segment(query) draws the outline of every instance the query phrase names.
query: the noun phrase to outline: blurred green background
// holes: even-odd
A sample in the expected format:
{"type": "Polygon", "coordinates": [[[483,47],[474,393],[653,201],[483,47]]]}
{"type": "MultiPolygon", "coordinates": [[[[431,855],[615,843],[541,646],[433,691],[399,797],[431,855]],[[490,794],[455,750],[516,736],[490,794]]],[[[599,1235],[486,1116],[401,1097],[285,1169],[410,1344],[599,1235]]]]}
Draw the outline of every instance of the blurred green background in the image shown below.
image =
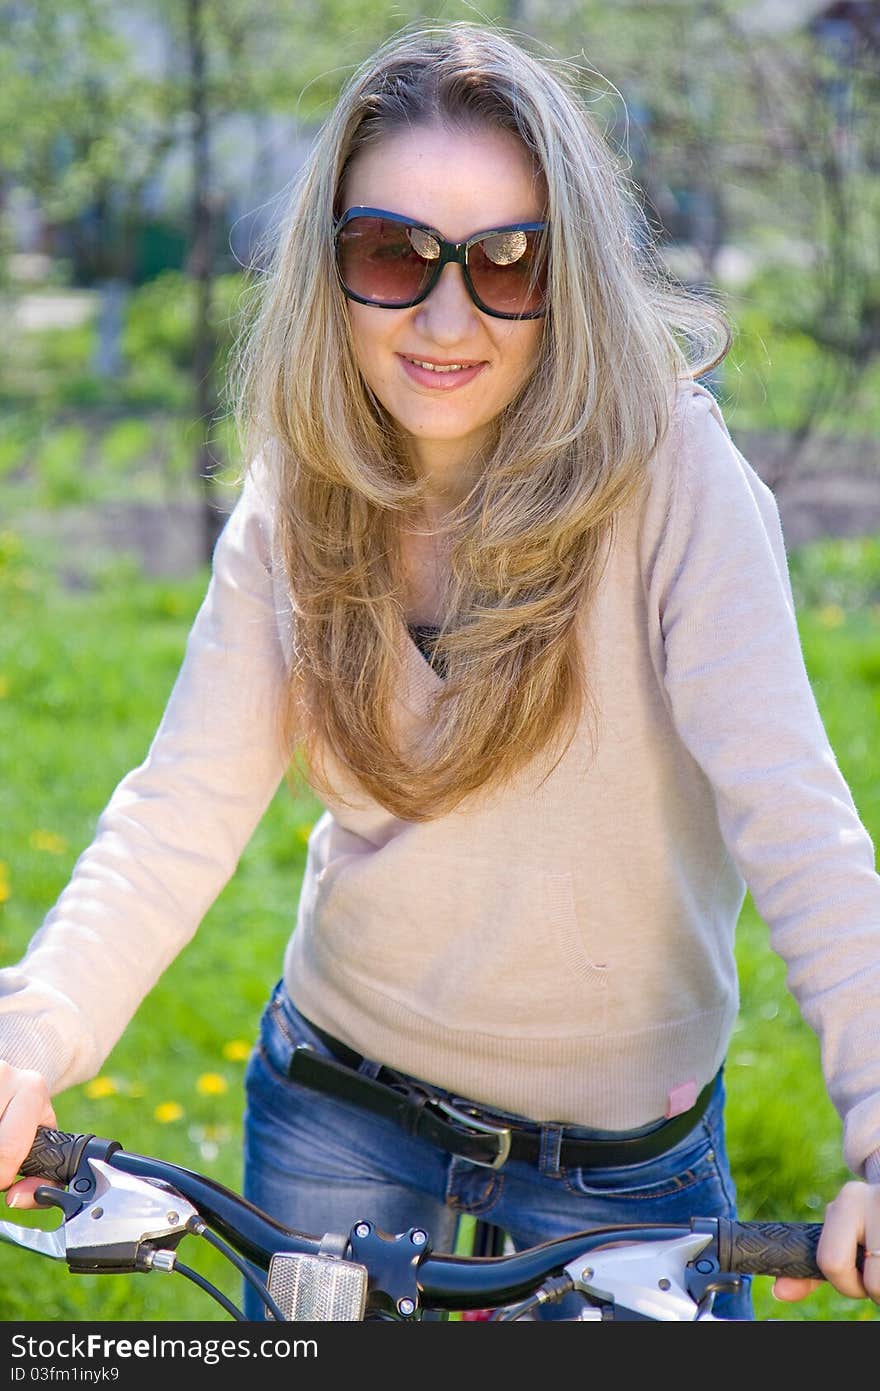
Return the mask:
{"type": "MultiPolygon", "coordinates": [[[[240,459],[224,388],[226,367],[298,163],[349,72],[383,37],[415,21],[460,19],[497,24],[574,71],[672,275],[722,295],[735,328],[734,349],[710,381],[739,446],[776,493],[787,541],[806,662],[834,750],[872,839],[880,834],[880,268],[879,29],[876,6],[862,4],[624,3],[390,4],[199,0],[114,6],[101,0],[49,0],[7,7],[0,63],[0,516],[0,961],[15,962],[67,878],[118,778],[143,756],[169,693],[205,583],[212,541],[233,498],[240,459]]],[[[60,1125],[110,1136],[238,1185],[242,1072],[261,1006],[280,969],[317,802],[282,788],[201,930],[151,993],[97,1079],[56,1099],[60,1125]]],[[[817,1219],[843,1180],[839,1125],[822,1088],[816,1040],[801,1020],[750,897],[738,933],[743,1007],[728,1062],[730,1148],[744,1217],[817,1219]]],[[[206,1296],[178,1279],[72,1277],[62,1268],[0,1245],[0,1320],[225,1318],[206,1296]]],[[[757,1281],[761,1318],[876,1319],[878,1311],[823,1291],[801,1306],[779,1306],[757,1281]]],[[[237,1281],[209,1249],[186,1257],[236,1296],[237,1281]]]]}

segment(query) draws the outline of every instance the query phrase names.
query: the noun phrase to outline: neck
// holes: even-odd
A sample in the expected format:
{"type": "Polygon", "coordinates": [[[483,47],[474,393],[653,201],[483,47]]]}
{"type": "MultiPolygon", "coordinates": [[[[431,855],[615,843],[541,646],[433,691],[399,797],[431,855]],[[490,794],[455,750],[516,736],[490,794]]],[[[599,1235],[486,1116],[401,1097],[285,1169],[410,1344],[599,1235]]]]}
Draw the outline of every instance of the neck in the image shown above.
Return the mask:
{"type": "Polygon", "coordinates": [[[416,474],[423,482],[424,508],[428,518],[443,517],[455,509],[469,493],[479,478],[482,464],[481,444],[463,449],[460,441],[414,441],[410,445],[411,460],[416,474]]]}

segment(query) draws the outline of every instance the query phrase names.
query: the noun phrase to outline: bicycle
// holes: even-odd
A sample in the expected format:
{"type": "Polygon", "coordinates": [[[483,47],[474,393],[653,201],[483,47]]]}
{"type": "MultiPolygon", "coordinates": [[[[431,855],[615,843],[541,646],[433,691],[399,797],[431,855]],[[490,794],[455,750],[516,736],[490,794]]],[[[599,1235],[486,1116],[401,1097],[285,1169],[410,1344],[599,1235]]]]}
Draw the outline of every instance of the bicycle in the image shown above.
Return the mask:
{"type": "Polygon", "coordinates": [[[687,1225],[621,1225],[587,1229],[515,1253],[460,1255],[433,1252],[429,1233],[418,1226],[399,1233],[385,1233],[365,1215],[346,1233],[311,1234],[288,1229],[237,1193],[205,1175],[155,1157],[129,1152],[116,1140],[40,1128],[20,1173],[49,1180],[37,1190],[38,1202],[62,1209],[62,1226],[50,1232],[0,1221],[0,1239],[52,1259],[65,1260],[71,1272],[84,1274],[179,1273],[198,1285],[235,1320],[244,1321],[243,1312],[224,1292],[178,1258],[178,1247],[187,1235],[205,1239],[222,1253],[259,1294],[269,1321],[290,1322],[419,1321],[432,1311],[445,1318],[471,1310],[490,1310],[490,1322],[533,1319],[536,1309],[577,1289],[584,1298],[578,1321],[722,1321],[712,1312],[716,1293],[736,1287],[744,1274],[822,1278],[815,1259],[822,1223],[746,1221],[693,1217],[687,1225]]]}

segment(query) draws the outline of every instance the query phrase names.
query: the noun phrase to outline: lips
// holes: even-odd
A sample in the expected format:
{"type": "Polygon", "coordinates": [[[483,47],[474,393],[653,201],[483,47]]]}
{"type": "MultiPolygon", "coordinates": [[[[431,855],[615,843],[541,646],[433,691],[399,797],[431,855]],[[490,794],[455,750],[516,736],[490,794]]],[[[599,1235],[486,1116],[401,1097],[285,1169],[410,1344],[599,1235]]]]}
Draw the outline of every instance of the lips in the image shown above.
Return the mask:
{"type": "Polygon", "coordinates": [[[452,361],[462,361],[462,365],[458,370],[434,371],[427,367],[419,366],[417,362],[401,353],[397,355],[408,378],[421,386],[440,391],[454,390],[467,384],[475,379],[487,364],[482,361],[452,360],[447,364],[443,364],[442,360],[426,357],[419,359],[420,362],[431,362],[437,366],[450,365],[452,361]]]}

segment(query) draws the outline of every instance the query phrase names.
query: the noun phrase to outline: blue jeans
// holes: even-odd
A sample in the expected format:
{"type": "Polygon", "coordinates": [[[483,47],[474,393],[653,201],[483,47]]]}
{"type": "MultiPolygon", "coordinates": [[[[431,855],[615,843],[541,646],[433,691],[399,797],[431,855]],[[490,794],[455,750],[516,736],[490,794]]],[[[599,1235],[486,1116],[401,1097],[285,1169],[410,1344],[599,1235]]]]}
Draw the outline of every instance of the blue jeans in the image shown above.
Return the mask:
{"type": "MultiPolygon", "coordinates": [[[[550,1143],[539,1165],[510,1160],[499,1171],[480,1167],[403,1132],[396,1124],[290,1081],[287,1074],[294,1047],[305,1042],[327,1057],[327,1050],[279,984],[262,1016],[259,1041],[247,1066],[244,1136],[244,1196],[286,1226],[311,1234],[347,1233],[356,1221],[365,1217],[390,1234],[418,1225],[428,1231],[434,1251],[453,1251],[460,1215],[471,1214],[503,1228],[517,1250],[594,1225],[646,1222],[685,1223],[693,1216],[735,1216],[735,1192],[725,1148],[723,1119],[724,1091],[720,1075],[709,1108],[688,1136],[659,1158],[626,1167],[571,1169],[557,1168],[550,1143]]],[[[745,1319],[754,1317],[747,1281],[741,1292],[718,1295],[714,1309],[716,1316],[745,1319]]],[[[581,1296],[575,1295],[543,1311],[543,1317],[571,1317],[581,1305],[581,1296]]],[[[255,1291],[246,1284],[244,1311],[250,1320],[262,1319],[265,1311],[255,1291]]],[[[360,1070],[375,1075],[379,1064],[363,1063],[360,1070]]],[[[439,1095],[462,1101],[431,1087],[439,1095]]]]}

